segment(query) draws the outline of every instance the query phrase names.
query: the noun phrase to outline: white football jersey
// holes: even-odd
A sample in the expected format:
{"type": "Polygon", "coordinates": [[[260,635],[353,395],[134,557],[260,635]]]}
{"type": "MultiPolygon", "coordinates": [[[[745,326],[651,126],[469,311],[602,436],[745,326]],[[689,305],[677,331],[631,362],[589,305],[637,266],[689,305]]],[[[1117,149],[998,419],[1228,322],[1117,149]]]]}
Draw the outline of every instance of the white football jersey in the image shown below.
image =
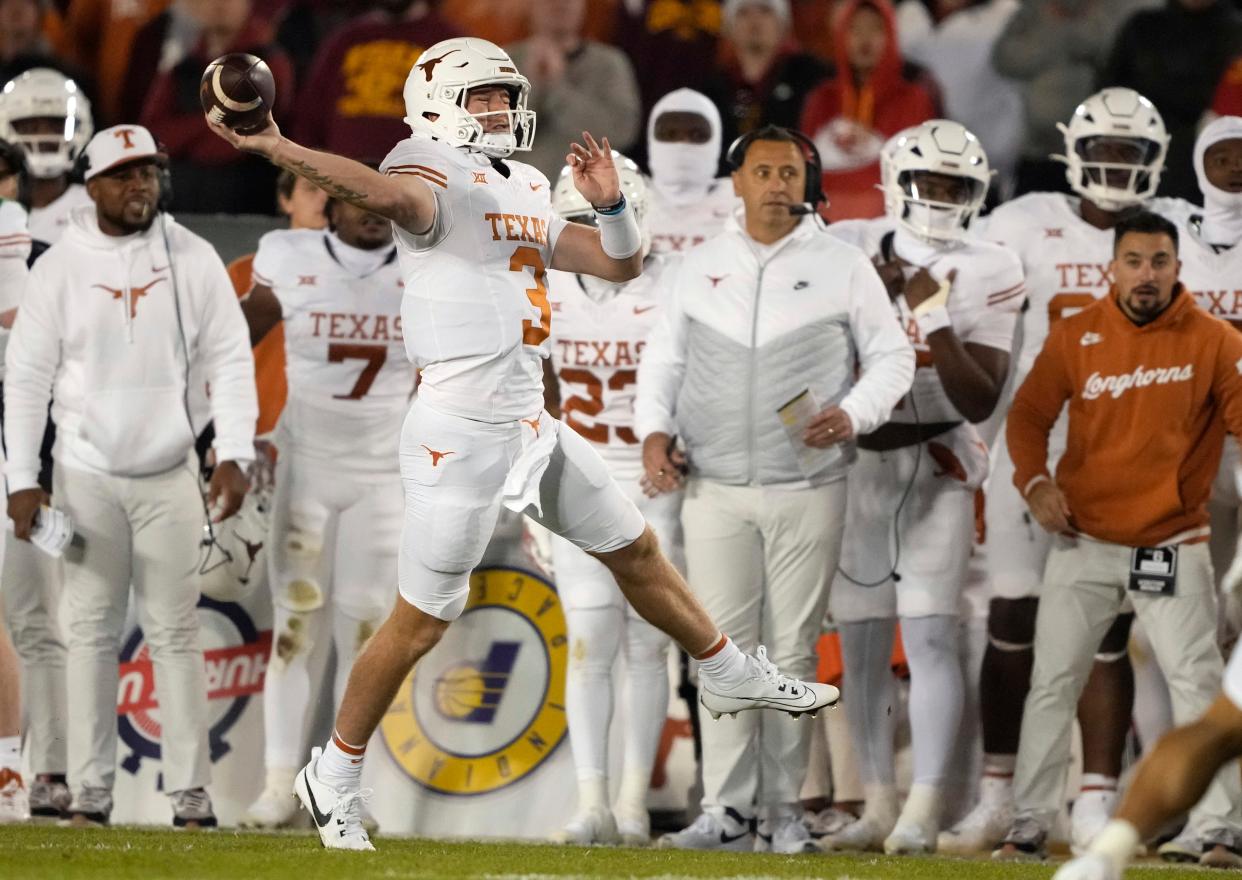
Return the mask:
{"type": "Polygon", "coordinates": [[[357,470],[396,471],[399,430],[415,385],[415,370],[404,355],[402,304],[404,282],[394,246],[367,252],[344,244],[337,236],[322,230],[277,230],[262,236],[253,264],[254,281],[270,288],[281,303],[284,324],[288,396],[279,427],[280,443],[292,445],[297,453],[357,470]]]}
{"type": "MultiPolygon", "coordinates": [[[[27,262],[31,248],[31,237],[27,228],[27,213],[21,204],[15,201],[0,199],[0,313],[18,307],[25,288],[28,275],[27,262]]],[[[0,327],[0,381],[4,374],[3,360],[9,337],[10,331],[0,327]]]]}
{"type": "Polygon", "coordinates": [[[1212,245],[1205,243],[1199,234],[1200,214],[1184,217],[1179,230],[1179,257],[1182,263],[1179,279],[1187,291],[1192,292],[1198,305],[1211,315],[1242,325],[1242,243],[1217,251],[1212,245]]]}
{"type": "Polygon", "coordinates": [[[549,273],[553,326],[551,345],[553,367],[558,381],[563,421],[595,446],[621,484],[639,479],[642,472],[642,448],[634,429],[634,403],[637,387],[637,370],[648,335],[660,316],[659,284],[673,258],[653,256],[646,260],[642,276],[620,286],[591,277],[556,271],[549,273]]]}
{"type": "Polygon", "coordinates": [[[539,413],[543,405],[542,357],[547,357],[552,318],[545,278],[558,237],[566,222],[551,211],[548,178],[531,166],[508,160],[493,165],[485,156],[419,136],[399,142],[380,166],[383,173],[416,176],[427,182],[437,199],[437,215],[430,232],[417,237],[393,225],[406,285],[402,308],[408,358],[422,371],[420,395],[423,402],[444,413],[491,423],[513,421],[539,413]]]}
{"type": "MultiPolygon", "coordinates": [[[[1065,194],[1040,192],[1027,194],[998,207],[979,224],[982,237],[1005,246],[1018,255],[1025,273],[1028,304],[1022,317],[1021,348],[1015,359],[1013,389],[1018,388],[1029,372],[1048,335],[1051,324],[1078,311],[1108,293],[1112,283],[1110,265],[1113,252],[1114,233],[1112,229],[1101,230],[1083,220],[1079,212],[1079,198],[1065,194]]],[[[1150,210],[1176,217],[1184,202],[1162,198],[1150,201],[1144,206],[1150,210]]]]}
{"type": "Polygon", "coordinates": [[[77,207],[94,204],[84,185],[75,183],[70,185],[59,197],[45,207],[30,209],[29,226],[31,236],[34,240],[50,245],[58,241],[68,226],[70,213],[77,207]]]}
{"type": "Polygon", "coordinates": [[[731,178],[720,178],[711,186],[703,199],[688,203],[674,203],[662,196],[656,186],[649,186],[646,224],[651,240],[651,253],[683,253],[721,232],[735,208],[741,204],[740,199],[734,194],[731,178]]]}
{"type": "MultiPolygon", "coordinates": [[[[944,279],[953,269],[957,272],[947,304],[952,325],[960,340],[1010,352],[1018,316],[1025,296],[1022,268],[1018,257],[1005,247],[971,237],[949,246],[936,247],[919,240],[886,218],[844,221],[828,225],[828,231],[872,256],[894,254],[914,266],[927,268],[936,279],[944,279]]],[[[916,353],[916,371],[911,391],[893,412],[891,420],[899,423],[966,421],[950,401],[935,369],[930,350],[903,296],[897,297],[893,305],[916,353]]]]}

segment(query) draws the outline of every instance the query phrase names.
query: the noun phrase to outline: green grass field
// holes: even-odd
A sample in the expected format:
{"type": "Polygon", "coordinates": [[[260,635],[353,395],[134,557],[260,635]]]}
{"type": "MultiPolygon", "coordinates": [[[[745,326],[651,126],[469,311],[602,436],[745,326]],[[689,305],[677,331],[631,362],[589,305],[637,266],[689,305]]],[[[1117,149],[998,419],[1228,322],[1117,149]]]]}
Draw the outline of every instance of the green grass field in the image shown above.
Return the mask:
{"type": "MultiPolygon", "coordinates": [[[[805,877],[858,880],[1033,880],[1052,876],[1052,865],[995,865],[988,862],[944,858],[896,859],[874,856],[788,856],[678,852],[614,848],[580,848],[500,843],[447,842],[409,839],[379,839],[376,853],[327,853],[310,834],[197,833],[127,828],[82,831],[50,827],[0,826],[0,877],[4,880],[158,880],[165,877],[181,880],[268,880],[399,880],[403,878],[478,878],[484,880],[541,880],[545,878],[742,878],[746,880],[805,877]]],[[[1156,863],[1130,871],[1129,880],[1177,880],[1212,876],[1204,868],[1174,869],[1156,863]]]]}

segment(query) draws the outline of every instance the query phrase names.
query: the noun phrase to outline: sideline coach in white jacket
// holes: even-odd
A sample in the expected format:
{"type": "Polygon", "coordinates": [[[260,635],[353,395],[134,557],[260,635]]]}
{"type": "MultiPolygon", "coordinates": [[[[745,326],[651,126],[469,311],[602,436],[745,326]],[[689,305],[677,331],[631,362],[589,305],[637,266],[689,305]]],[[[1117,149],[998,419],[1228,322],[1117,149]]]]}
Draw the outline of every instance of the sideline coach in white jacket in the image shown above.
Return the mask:
{"type": "Polygon", "coordinates": [[[146,128],[125,124],[98,132],[87,147],[86,187],[95,205],[75,209],[65,235],[33,267],[6,354],[5,397],[9,510],[18,538],[28,538],[42,497],[36,479],[49,395],[58,432],[54,452],[54,496],[71,517],[81,541],[65,551],[65,585],[68,602],[69,782],[75,793],[69,816],[79,824],[108,822],[116,761],[118,657],[131,582],[154,669],[160,718],[163,786],[172,799],[174,825],[213,826],[216,820],[204,788],[210,777],[205,673],[196,612],[198,580],[195,576],[205,511],[190,453],[195,440],[186,409],[187,376],[194,367],[210,382],[217,465],[208,496],[217,522],[235,513],[247,489],[244,470],[252,458],[257,403],[248,331],[223,264],[211,245],[159,212],[160,176],[156,143],[146,128]]]}
{"type": "MultiPolygon", "coordinates": [[[[805,203],[820,199],[817,173],[809,186],[806,148],[784,129],[769,126],[738,142],[731,151],[734,189],[744,202],[737,224],[689,252],[669,281],[665,315],[652,334],[640,365],[636,416],[648,482],[659,491],[674,491],[681,482],[682,453],[672,451],[673,438],[679,437],[689,464],[683,520],[690,585],[738,646],[771,645],[775,664],[807,677],[816,671],[815,647],[825,615],[830,581],[837,565],[844,522],[847,471],[856,454],[851,438],[880,426],[911,385],[916,356],[892,313],[884,286],[864,253],[831,237],[805,203]]],[[[807,761],[811,724],[797,719],[755,716],[703,724],[704,814],[693,826],[666,838],[662,845],[690,848],[749,849],[755,810],[774,851],[795,852],[810,848],[798,801],[807,761]]]]}

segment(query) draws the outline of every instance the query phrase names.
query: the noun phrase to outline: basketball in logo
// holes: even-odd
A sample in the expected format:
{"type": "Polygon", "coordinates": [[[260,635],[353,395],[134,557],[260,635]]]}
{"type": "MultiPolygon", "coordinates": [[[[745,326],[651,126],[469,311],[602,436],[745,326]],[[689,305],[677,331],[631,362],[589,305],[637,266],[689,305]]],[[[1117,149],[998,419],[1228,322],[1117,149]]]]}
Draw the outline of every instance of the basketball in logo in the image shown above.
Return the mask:
{"type": "Polygon", "coordinates": [[[449,628],[441,642],[417,664],[381,723],[381,735],[395,760],[418,784],[443,795],[475,795],[497,791],[535,772],[560,744],[567,731],[564,704],[568,643],[564,614],[553,586],[541,576],[515,568],[478,569],[472,576],[470,595],[462,616],[449,628]]]}

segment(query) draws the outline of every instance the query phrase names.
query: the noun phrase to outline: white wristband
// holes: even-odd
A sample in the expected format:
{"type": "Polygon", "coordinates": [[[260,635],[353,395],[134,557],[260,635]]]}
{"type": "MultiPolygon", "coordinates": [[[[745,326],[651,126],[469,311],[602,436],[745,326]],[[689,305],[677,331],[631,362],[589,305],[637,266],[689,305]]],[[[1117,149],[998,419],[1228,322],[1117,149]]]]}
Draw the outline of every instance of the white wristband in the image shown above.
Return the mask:
{"type": "Polygon", "coordinates": [[[635,214],[627,200],[623,200],[620,210],[611,214],[596,213],[597,224],[600,231],[602,248],[606,255],[613,259],[620,260],[628,259],[640,251],[642,244],[642,238],[635,214]]]}
{"type": "Polygon", "coordinates": [[[921,312],[915,310],[914,315],[916,323],[924,340],[933,333],[951,326],[951,321],[947,306],[940,305],[921,312]]]}

